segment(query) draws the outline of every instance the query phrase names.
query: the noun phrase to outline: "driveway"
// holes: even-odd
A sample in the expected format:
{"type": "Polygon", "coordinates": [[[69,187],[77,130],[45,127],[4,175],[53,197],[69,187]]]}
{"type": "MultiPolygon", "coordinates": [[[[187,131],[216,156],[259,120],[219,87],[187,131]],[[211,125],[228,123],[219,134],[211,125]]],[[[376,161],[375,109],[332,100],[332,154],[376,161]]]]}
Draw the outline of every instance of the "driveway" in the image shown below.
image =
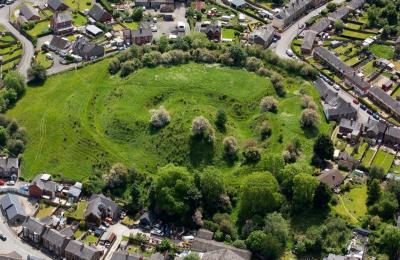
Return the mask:
{"type": "Polygon", "coordinates": [[[17,38],[22,44],[23,51],[22,55],[21,60],[18,66],[18,71],[26,77],[27,76],[27,72],[30,67],[31,61],[34,55],[34,47],[32,43],[15,29],[10,23],[9,20],[9,14],[10,10],[12,10],[20,4],[18,0],[12,4],[13,5],[3,7],[0,11],[0,23],[17,38]]]}
{"type": "Polygon", "coordinates": [[[51,259],[40,251],[36,249],[32,248],[32,247],[25,243],[9,228],[7,223],[6,222],[4,217],[0,213],[0,233],[6,236],[7,240],[5,241],[1,241],[0,239],[0,253],[8,253],[12,251],[18,252],[22,257],[23,259],[27,259],[28,255],[38,257],[42,259],[51,259]]]}
{"type": "MultiPolygon", "coordinates": [[[[301,31],[300,26],[304,25],[306,21],[307,21],[311,18],[318,15],[326,6],[329,2],[324,5],[318,8],[311,11],[306,15],[301,18],[287,28],[286,29],[281,35],[281,40],[277,41],[275,51],[280,57],[283,57],[288,58],[287,53],[286,55],[286,50],[291,48],[291,43],[300,32],[301,31]]],[[[332,2],[337,3],[341,3],[345,1],[343,0],[333,0],[332,2]]]]}

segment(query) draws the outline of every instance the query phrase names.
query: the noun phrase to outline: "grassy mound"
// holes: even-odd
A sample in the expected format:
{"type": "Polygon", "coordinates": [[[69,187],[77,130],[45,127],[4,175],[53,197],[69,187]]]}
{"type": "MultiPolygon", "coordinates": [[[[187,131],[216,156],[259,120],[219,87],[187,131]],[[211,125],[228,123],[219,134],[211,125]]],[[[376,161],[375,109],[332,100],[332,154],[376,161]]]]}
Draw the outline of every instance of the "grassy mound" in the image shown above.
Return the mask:
{"type": "MultiPolygon", "coordinates": [[[[49,78],[43,87],[30,88],[25,96],[7,115],[15,117],[28,131],[28,142],[24,156],[22,171],[24,176],[29,179],[42,171],[59,174],[68,179],[80,180],[98,170],[108,170],[112,163],[121,162],[129,166],[134,165],[140,170],[151,172],[160,166],[170,162],[194,168],[212,164],[226,171],[233,169],[223,160],[222,141],[225,136],[234,135],[242,145],[249,138],[258,139],[257,129],[263,120],[268,120],[272,130],[272,136],[261,144],[265,151],[281,153],[289,142],[296,137],[301,140],[304,153],[303,159],[309,159],[315,134],[305,132],[300,128],[301,98],[298,93],[301,86],[306,87],[316,99],[316,93],[310,84],[298,79],[288,80],[288,96],[280,100],[278,114],[269,113],[259,114],[259,102],[263,96],[275,94],[274,89],[268,79],[243,70],[227,68],[214,65],[190,64],[168,68],[162,67],[141,70],[125,79],[109,75],[107,71],[108,61],[103,61],[76,71],[68,72],[49,78]],[[220,109],[224,109],[229,117],[226,132],[217,131],[215,147],[190,139],[190,126],[194,117],[203,115],[214,125],[216,113],[220,109]],[[163,129],[156,131],[149,127],[150,109],[158,108],[161,104],[171,113],[171,122],[163,129]]],[[[321,131],[326,131],[329,126],[325,123],[321,123],[321,131]]]]}

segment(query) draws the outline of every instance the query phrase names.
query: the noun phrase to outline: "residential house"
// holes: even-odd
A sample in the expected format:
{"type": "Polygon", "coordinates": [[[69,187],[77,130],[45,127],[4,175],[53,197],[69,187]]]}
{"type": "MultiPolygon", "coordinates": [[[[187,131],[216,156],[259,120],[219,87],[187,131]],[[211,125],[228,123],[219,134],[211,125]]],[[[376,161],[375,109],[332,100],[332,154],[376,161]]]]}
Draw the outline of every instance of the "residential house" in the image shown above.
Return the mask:
{"type": "Polygon", "coordinates": [[[82,191],[82,183],[78,182],[77,182],[72,186],[68,188],[67,194],[66,194],[69,199],[69,201],[76,202],[78,201],[82,191]]]}
{"type": "Polygon", "coordinates": [[[30,5],[23,4],[20,9],[20,16],[22,16],[25,22],[26,21],[39,21],[40,19],[40,17],[38,13],[37,9],[34,8],[30,5]]]}
{"type": "Polygon", "coordinates": [[[250,43],[255,44],[261,45],[263,48],[267,48],[272,42],[274,38],[275,34],[275,29],[273,26],[269,25],[265,27],[263,27],[250,33],[249,40],[250,43]]]}
{"type": "Polygon", "coordinates": [[[362,126],[358,121],[354,120],[350,120],[346,118],[342,118],[340,119],[339,128],[339,133],[343,136],[350,136],[351,139],[354,140],[359,138],[361,134],[362,130],[362,126]]]}
{"type": "Polygon", "coordinates": [[[65,12],[56,12],[52,17],[50,20],[50,27],[56,35],[65,35],[73,33],[74,29],[74,27],[72,23],[72,20],[71,13],[67,11],[65,12]]]}
{"type": "Polygon", "coordinates": [[[338,92],[334,91],[323,79],[319,78],[315,81],[314,80],[314,85],[315,87],[319,93],[320,98],[324,101],[324,103],[332,107],[333,107],[337,106],[338,100],[339,99],[338,92]]]}
{"type": "Polygon", "coordinates": [[[236,9],[240,9],[244,8],[247,4],[244,0],[230,0],[230,6],[236,9]]]}
{"type": "Polygon", "coordinates": [[[156,222],[157,218],[154,212],[150,211],[151,212],[147,211],[140,216],[139,221],[139,225],[143,228],[151,228],[154,224],[156,222]]]}
{"type": "Polygon", "coordinates": [[[346,170],[350,172],[357,168],[359,164],[359,161],[358,161],[351,156],[346,152],[344,151],[345,152],[340,152],[338,158],[337,157],[338,164],[338,168],[344,170],[346,170]]]}
{"type": "Polygon", "coordinates": [[[357,110],[349,103],[340,98],[339,98],[336,106],[333,107],[328,104],[323,104],[323,110],[327,120],[332,121],[341,121],[339,120],[343,118],[352,119],[356,119],[357,117],[357,110]]]}
{"type": "Polygon", "coordinates": [[[6,216],[7,220],[10,225],[17,225],[22,223],[26,220],[27,216],[27,215],[21,202],[18,196],[18,195],[7,193],[0,200],[0,208],[2,211],[4,216],[6,216]]]}
{"type": "Polygon", "coordinates": [[[56,195],[58,184],[55,182],[51,180],[51,176],[48,174],[41,174],[43,175],[38,175],[32,182],[28,189],[29,195],[36,198],[40,198],[44,197],[49,199],[53,199],[56,195]]]}
{"type": "Polygon", "coordinates": [[[200,32],[204,33],[210,41],[221,42],[222,30],[221,22],[219,21],[215,21],[213,22],[205,22],[201,24],[200,28],[200,32]]]}
{"type": "Polygon", "coordinates": [[[390,61],[386,59],[382,58],[377,59],[379,60],[374,61],[374,65],[377,67],[382,68],[380,69],[385,69],[389,67],[390,63],[390,61]]]}
{"type": "Polygon", "coordinates": [[[387,126],[385,122],[377,121],[373,120],[369,117],[366,125],[364,130],[363,131],[366,137],[379,141],[382,141],[386,130],[387,126]]]}
{"type": "Polygon", "coordinates": [[[111,257],[111,260],[145,260],[149,259],[148,257],[144,257],[138,254],[134,253],[129,253],[125,251],[115,251],[111,257]]]}
{"type": "Polygon", "coordinates": [[[8,253],[0,252],[0,260],[21,260],[23,259],[21,255],[19,255],[16,251],[12,251],[8,253]]]}
{"type": "Polygon", "coordinates": [[[211,231],[206,229],[199,229],[196,235],[196,237],[208,240],[212,240],[213,238],[213,234],[215,234],[211,231]]]}
{"type": "Polygon", "coordinates": [[[284,6],[280,12],[273,17],[272,24],[274,27],[281,31],[289,25],[294,21],[301,16],[303,16],[310,7],[312,7],[312,1],[310,0],[292,0],[284,6]]]}
{"type": "Polygon", "coordinates": [[[393,87],[394,83],[391,79],[387,78],[386,77],[382,83],[381,87],[384,91],[388,91],[393,87]]]}
{"type": "Polygon", "coordinates": [[[110,22],[112,19],[112,15],[105,10],[100,4],[97,3],[93,5],[93,6],[88,13],[89,16],[93,18],[96,22],[105,23],[110,22]]]}
{"type": "Polygon", "coordinates": [[[148,9],[162,9],[160,8],[164,5],[174,5],[174,0],[138,0],[136,1],[135,2],[135,6],[139,6],[144,7],[148,9]]]}
{"type": "Polygon", "coordinates": [[[221,259],[244,260],[250,260],[252,255],[251,251],[236,248],[232,246],[227,245],[223,243],[208,239],[198,238],[200,237],[195,237],[192,243],[191,248],[192,250],[204,253],[202,259],[210,260],[213,259],[220,259],[224,254],[229,257],[221,259]],[[214,254],[219,256],[216,258],[212,257],[214,254]],[[204,259],[204,255],[206,256],[204,259]]]}
{"type": "Polygon", "coordinates": [[[106,197],[102,194],[94,194],[89,199],[87,207],[85,211],[85,218],[88,222],[92,224],[99,225],[102,220],[109,218],[113,221],[117,220],[120,216],[121,210],[120,206],[110,199],[111,198],[106,197]]]}
{"type": "Polygon", "coordinates": [[[329,27],[331,22],[330,21],[328,18],[322,18],[314,24],[309,28],[309,31],[312,31],[316,33],[317,34],[319,34],[324,31],[329,27]]]}
{"type": "Polygon", "coordinates": [[[353,72],[353,69],[345,63],[339,59],[336,55],[325,48],[323,47],[316,47],[313,52],[313,56],[323,64],[327,66],[334,71],[337,75],[341,76],[345,75],[345,73],[349,72],[353,72]]]}
{"type": "Polygon", "coordinates": [[[134,30],[126,30],[127,32],[123,34],[124,36],[124,41],[128,43],[129,44],[134,44],[141,45],[151,43],[153,39],[153,34],[151,30],[148,26],[142,25],[140,25],[138,29],[134,30]]]}
{"type": "Polygon", "coordinates": [[[81,57],[86,60],[90,60],[96,58],[98,58],[104,56],[105,52],[105,51],[104,47],[90,42],[87,38],[83,37],[78,37],[72,46],[72,53],[81,57]]]}
{"type": "Polygon", "coordinates": [[[58,52],[67,50],[71,45],[71,42],[66,38],[59,36],[53,36],[53,37],[48,46],[48,47],[50,50],[58,52]]]}
{"type": "Polygon", "coordinates": [[[319,181],[326,184],[327,185],[331,188],[335,188],[340,186],[344,180],[345,178],[338,169],[327,169],[323,171],[322,171],[318,177],[319,181]]]}
{"type": "Polygon", "coordinates": [[[69,7],[62,1],[64,0],[48,0],[47,3],[48,8],[55,12],[64,11],[68,9],[69,7]]]}
{"type": "Polygon", "coordinates": [[[393,126],[389,126],[386,131],[383,139],[383,143],[386,145],[398,148],[400,147],[400,127],[393,126]]]}
{"type": "Polygon", "coordinates": [[[0,178],[12,178],[14,175],[14,179],[16,179],[18,177],[19,167],[19,162],[18,158],[6,157],[0,157],[0,178]]]}
{"type": "Polygon", "coordinates": [[[346,6],[344,7],[342,7],[333,12],[328,14],[328,19],[333,23],[338,20],[341,20],[349,14],[351,10],[346,6]]]}
{"type": "Polygon", "coordinates": [[[38,220],[32,217],[28,217],[22,225],[22,237],[27,240],[28,240],[36,244],[39,244],[42,240],[42,236],[46,229],[46,226],[38,220]]]}
{"type": "Polygon", "coordinates": [[[301,46],[301,50],[303,54],[311,54],[314,44],[315,41],[317,36],[317,33],[313,31],[309,30],[307,30],[306,32],[305,30],[303,42],[301,46]]]}
{"type": "Polygon", "coordinates": [[[398,102],[389,95],[383,90],[380,88],[376,87],[372,87],[371,89],[370,87],[368,94],[369,98],[380,106],[384,109],[392,116],[398,120],[400,120],[400,103],[398,102]]]}
{"type": "Polygon", "coordinates": [[[100,259],[102,255],[102,251],[96,248],[86,245],[79,241],[74,240],[70,240],[65,249],[65,259],[68,260],[98,260],[100,259]]]}
{"type": "Polygon", "coordinates": [[[353,0],[346,6],[353,11],[360,9],[365,3],[365,0],[353,0]]]}
{"type": "Polygon", "coordinates": [[[51,228],[47,228],[44,232],[42,236],[43,247],[50,252],[56,256],[61,257],[63,257],[65,253],[65,249],[70,240],[70,239],[56,230],[51,228]]]}
{"type": "Polygon", "coordinates": [[[370,84],[362,78],[356,74],[354,70],[353,71],[349,71],[345,73],[344,78],[345,79],[344,81],[346,85],[352,88],[361,95],[365,95],[371,87],[371,84],[370,84]]]}

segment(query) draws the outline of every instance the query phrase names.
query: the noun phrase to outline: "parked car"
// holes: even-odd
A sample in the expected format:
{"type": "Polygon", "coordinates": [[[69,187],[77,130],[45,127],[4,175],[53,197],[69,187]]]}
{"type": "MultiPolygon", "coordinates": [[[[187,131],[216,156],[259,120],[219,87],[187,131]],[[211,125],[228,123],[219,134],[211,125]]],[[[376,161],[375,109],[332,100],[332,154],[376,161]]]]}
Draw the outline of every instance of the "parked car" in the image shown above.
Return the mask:
{"type": "Polygon", "coordinates": [[[289,57],[293,57],[294,55],[293,51],[290,49],[288,49],[287,48],[286,53],[289,57]]]}
{"type": "Polygon", "coordinates": [[[0,186],[4,185],[6,182],[6,180],[2,179],[0,179],[0,186]]]}
{"type": "Polygon", "coordinates": [[[369,115],[373,115],[373,111],[369,109],[368,108],[367,112],[369,115]]]}
{"type": "Polygon", "coordinates": [[[353,99],[353,103],[357,105],[360,103],[357,99],[353,99]]]}
{"type": "Polygon", "coordinates": [[[108,228],[110,225],[110,224],[104,221],[103,220],[102,225],[108,228]]]}
{"type": "Polygon", "coordinates": [[[2,234],[0,234],[0,238],[2,241],[6,241],[7,238],[2,234]]]}
{"type": "Polygon", "coordinates": [[[340,90],[340,86],[338,84],[334,84],[333,86],[335,90],[340,90]]]}
{"type": "Polygon", "coordinates": [[[360,107],[362,110],[366,110],[367,109],[366,105],[362,104],[361,103],[360,107]]]}
{"type": "Polygon", "coordinates": [[[6,184],[9,186],[11,186],[15,185],[15,181],[8,181],[6,184]]]}

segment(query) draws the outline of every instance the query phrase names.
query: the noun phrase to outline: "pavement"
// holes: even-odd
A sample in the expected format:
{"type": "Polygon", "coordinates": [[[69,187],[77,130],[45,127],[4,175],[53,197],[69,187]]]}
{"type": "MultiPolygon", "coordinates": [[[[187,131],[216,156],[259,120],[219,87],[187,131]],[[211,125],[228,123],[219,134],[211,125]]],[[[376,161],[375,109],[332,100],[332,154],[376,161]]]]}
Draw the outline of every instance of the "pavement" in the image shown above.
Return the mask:
{"type": "Polygon", "coordinates": [[[304,23],[307,21],[311,18],[318,15],[322,10],[326,8],[326,5],[332,2],[339,4],[340,3],[344,2],[344,0],[334,0],[330,2],[329,2],[322,6],[311,11],[307,14],[288,27],[282,34],[281,32],[281,39],[276,42],[278,43],[274,44],[276,54],[284,58],[289,58],[289,57],[286,53],[286,49],[291,49],[291,44],[292,42],[301,31],[300,27],[301,27],[306,24],[304,23]]]}
{"type": "Polygon", "coordinates": [[[7,239],[4,241],[0,240],[0,253],[8,253],[12,251],[18,252],[22,257],[23,259],[27,259],[28,256],[34,256],[38,257],[42,259],[52,259],[40,251],[31,247],[31,246],[23,242],[16,234],[8,225],[3,216],[0,213],[0,233],[4,235],[7,239]]]}
{"type": "Polygon", "coordinates": [[[18,70],[22,75],[27,76],[27,72],[30,67],[31,61],[34,56],[34,47],[32,43],[10,24],[9,19],[10,10],[12,10],[20,4],[17,0],[12,5],[6,6],[1,9],[0,10],[0,23],[17,38],[22,44],[23,51],[22,55],[21,60],[18,66],[18,70]]]}

